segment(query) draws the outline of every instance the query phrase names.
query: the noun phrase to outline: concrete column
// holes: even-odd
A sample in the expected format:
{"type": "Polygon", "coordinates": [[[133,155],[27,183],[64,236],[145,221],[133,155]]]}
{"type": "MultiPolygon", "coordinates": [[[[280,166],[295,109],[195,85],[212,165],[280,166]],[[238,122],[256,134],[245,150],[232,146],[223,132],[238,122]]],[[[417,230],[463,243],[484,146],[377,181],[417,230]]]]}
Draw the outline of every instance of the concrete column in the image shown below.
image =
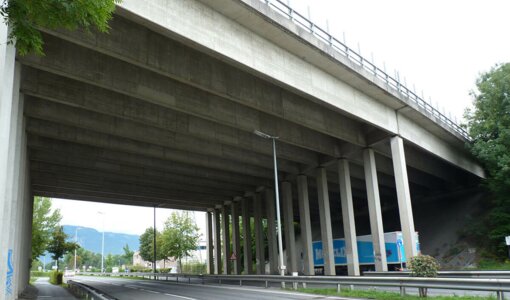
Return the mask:
{"type": "Polygon", "coordinates": [[[298,201],[300,218],[301,238],[303,246],[303,251],[302,255],[303,261],[303,267],[302,271],[304,275],[315,275],[314,268],[312,243],[311,224],[310,216],[309,199],[307,179],[306,175],[298,175],[297,180],[298,201]]]}
{"type": "Polygon", "coordinates": [[[292,194],[292,187],[290,182],[282,182],[282,199],[284,223],[285,233],[285,244],[287,260],[286,267],[287,265],[287,271],[290,275],[293,272],[297,272],[297,265],[296,248],[294,228],[294,222],[292,194]]]}
{"type": "Polygon", "coordinates": [[[229,218],[228,207],[230,203],[226,203],[222,206],[221,221],[221,227],[223,238],[223,246],[222,250],[223,250],[222,256],[223,260],[223,274],[227,275],[231,273],[230,266],[230,234],[229,230],[230,224],[229,218]]]}
{"type": "Polygon", "coordinates": [[[21,271],[19,267],[19,244],[17,247],[17,226],[19,225],[18,212],[21,202],[17,192],[22,185],[19,180],[20,163],[22,123],[23,104],[19,93],[20,71],[20,64],[15,62],[15,47],[6,43],[8,32],[7,26],[2,22],[0,26],[0,237],[0,299],[13,299],[17,297],[19,273],[21,271]]]}
{"type": "Polygon", "coordinates": [[[14,287],[15,295],[19,295],[25,288],[28,282],[23,282],[22,279],[29,270],[24,268],[28,259],[23,248],[23,244],[26,238],[24,234],[25,219],[31,217],[26,215],[28,207],[25,196],[26,191],[25,184],[26,186],[27,169],[26,167],[28,163],[26,157],[26,139],[23,116],[23,97],[20,97],[20,105],[19,105],[17,121],[18,121],[16,137],[16,144],[19,145],[19,152],[15,153],[15,157],[14,161],[15,167],[11,190],[12,190],[12,199],[16,202],[17,208],[15,212],[15,219],[13,225],[13,233],[15,244],[14,250],[15,256],[15,270],[18,270],[14,278],[14,287]]]}
{"type": "Polygon", "coordinates": [[[240,247],[240,241],[239,218],[239,203],[236,201],[232,201],[231,207],[232,211],[231,210],[232,222],[232,256],[236,256],[234,260],[232,260],[233,266],[233,274],[238,275],[242,274],[241,273],[240,247]]]}
{"type": "Polygon", "coordinates": [[[248,275],[249,274],[253,274],[253,270],[252,247],[251,224],[249,208],[249,203],[250,199],[243,199],[241,204],[242,206],[241,211],[242,209],[242,230],[243,238],[244,262],[243,260],[244,266],[244,274],[248,275]]]}
{"type": "Polygon", "coordinates": [[[349,276],[360,276],[358,253],[356,235],[355,221],[350,175],[349,163],[347,159],[340,159],[338,162],[338,166],[340,190],[342,212],[345,246],[345,253],[347,261],[348,273],[349,276]]]}
{"type": "Polygon", "coordinates": [[[255,193],[253,205],[254,205],[254,228],[256,251],[256,273],[259,275],[265,274],[265,250],[264,235],[262,223],[262,201],[260,193],[255,193]]]}
{"type": "Polygon", "coordinates": [[[375,157],[373,149],[368,148],[363,151],[365,180],[366,184],[370,222],[372,240],[374,252],[375,268],[376,272],[383,272],[388,271],[385,245],[383,224],[379,192],[375,157]]]}
{"type": "Polygon", "coordinates": [[[322,252],[324,263],[324,275],[336,275],[334,256],[333,242],[332,231],[330,207],[328,190],[326,169],[322,168],[318,168],[317,171],[318,207],[319,206],[320,221],[322,245],[322,252]]]}
{"type": "Polygon", "coordinates": [[[419,254],[416,248],[416,240],[414,222],[412,209],[410,192],[407,172],[405,155],[403,141],[400,136],[391,137],[391,147],[392,157],[396,187],[402,233],[405,253],[407,259],[408,259],[419,254]]]}
{"type": "Polygon", "coordinates": [[[13,299],[17,296],[13,286],[14,276],[17,271],[11,262],[14,255],[14,239],[10,232],[13,225],[13,201],[8,195],[10,187],[7,180],[12,176],[13,164],[13,159],[12,155],[15,148],[15,143],[13,143],[13,125],[15,125],[18,117],[19,83],[20,74],[19,65],[15,63],[16,50],[13,46],[6,43],[9,30],[6,24],[0,21],[0,237],[0,299],[13,299]]]}
{"type": "Polygon", "coordinates": [[[222,250],[221,243],[221,236],[220,215],[220,209],[216,208],[214,211],[214,274],[220,274],[222,273],[222,269],[221,248],[222,250]]]}
{"type": "Polygon", "coordinates": [[[206,214],[206,240],[207,246],[206,244],[207,250],[207,270],[208,274],[214,274],[213,251],[213,215],[211,211],[207,211],[206,214]]]}
{"type": "Polygon", "coordinates": [[[275,205],[274,190],[270,189],[266,189],[265,192],[266,207],[267,215],[267,231],[269,264],[270,274],[278,274],[278,256],[277,247],[276,228],[276,224],[275,220],[276,218],[275,205]]]}

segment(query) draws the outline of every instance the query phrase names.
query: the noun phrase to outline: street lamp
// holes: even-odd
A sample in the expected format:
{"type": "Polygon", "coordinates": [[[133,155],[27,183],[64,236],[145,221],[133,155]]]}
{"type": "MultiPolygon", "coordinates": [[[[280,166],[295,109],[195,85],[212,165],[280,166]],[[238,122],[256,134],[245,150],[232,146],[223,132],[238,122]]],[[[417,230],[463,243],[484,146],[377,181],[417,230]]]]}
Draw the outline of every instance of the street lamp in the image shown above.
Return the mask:
{"type": "MultiPolygon", "coordinates": [[[[77,250],[75,247],[74,254],[74,272],[76,272],[77,264],[77,250]]],[[[77,234],[78,230],[83,229],[79,227],[78,226],[75,230],[75,242],[77,245],[78,241],[77,234]]]]}
{"type": "Polygon", "coordinates": [[[102,238],[101,255],[101,273],[105,272],[104,271],[104,212],[98,211],[97,213],[101,215],[102,217],[102,238]]]}
{"type": "Polygon", "coordinates": [[[278,231],[277,229],[279,247],[278,250],[279,250],[280,272],[281,276],[285,275],[286,266],[284,265],[283,252],[282,238],[281,227],[280,208],[279,197],[279,189],[277,169],[276,148],[276,141],[278,137],[267,134],[255,129],[254,134],[265,139],[272,139],[273,158],[274,168],[275,192],[276,201],[277,217],[277,221],[278,231]]]}

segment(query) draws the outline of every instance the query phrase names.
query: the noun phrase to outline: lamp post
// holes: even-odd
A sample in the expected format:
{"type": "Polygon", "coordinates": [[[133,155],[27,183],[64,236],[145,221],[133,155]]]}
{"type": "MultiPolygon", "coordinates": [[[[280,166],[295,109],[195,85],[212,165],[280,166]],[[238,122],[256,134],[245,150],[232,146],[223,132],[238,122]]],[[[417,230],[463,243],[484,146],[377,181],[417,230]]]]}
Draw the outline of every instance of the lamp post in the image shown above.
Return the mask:
{"type": "Polygon", "coordinates": [[[99,213],[102,217],[102,223],[103,221],[102,228],[102,236],[101,253],[101,273],[105,272],[104,271],[104,212],[98,211],[98,215],[99,213]]]}
{"type": "MultiPolygon", "coordinates": [[[[77,266],[77,249],[75,249],[74,252],[74,272],[76,272],[77,266]]],[[[78,226],[75,230],[75,242],[77,245],[78,241],[77,234],[78,230],[83,229],[79,227],[78,226]]]]}
{"type": "MultiPolygon", "coordinates": [[[[278,137],[267,134],[257,130],[253,132],[258,136],[267,139],[271,139],[272,141],[273,156],[274,170],[275,190],[277,222],[278,230],[277,229],[278,239],[278,245],[280,268],[280,275],[283,276],[285,275],[286,266],[284,265],[283,252],[282,238],[281,227],[280,208],[279,197],[279,189],[277,169],[276,148],[276,141],[278,137]]],[[[282,287],[284,284],[282,282],[282,287]]]]}

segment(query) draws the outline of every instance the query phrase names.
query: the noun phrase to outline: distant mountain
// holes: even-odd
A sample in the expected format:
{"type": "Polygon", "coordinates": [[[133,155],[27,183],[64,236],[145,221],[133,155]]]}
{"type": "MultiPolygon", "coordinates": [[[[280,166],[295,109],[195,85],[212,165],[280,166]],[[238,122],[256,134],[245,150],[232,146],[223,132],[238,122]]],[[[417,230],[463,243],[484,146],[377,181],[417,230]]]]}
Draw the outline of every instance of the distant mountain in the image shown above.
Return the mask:
{"type": "MultiPolygon", "coordinates": [[[[95,229],[86,227],[70,225],[63,225],[65,233],[68,235],[70,240],[74,241],[76,227],[81,229],[78,230],[78,242],[81,247],[87,250],[97,253],[101,253],[102,232],[98,231],[95,229]]],[[[123,248],[127,243],[131,251],[138,251],[139,245],[139,235],[124,234],[120,233],[105,232],[104,251],[104,255],[113,254],[124,254],[123,248]]],[[[51,261],[51,254],[46,254],[46,262],[51,261]]],[[[41,262],[43,259],[41,256],[41,262]]]]}
{"type": "MultiPolygon", "coordinates": [[[[102,234],[103,233],[92,228],[69,225],[64,225],[64,231],[68,236],[74,240],[75,232],[76,228],[80,228],[78,231],[78,244],[85,249],[97,253],[101,253],[102,234]]],[[[139,247],[139,235],[124,234],[120,233],[105,232],[104,253],[105,255],[110,254],[123,254],[123,248],[127,243],[132,251],[137,251],[139,247]]]]}

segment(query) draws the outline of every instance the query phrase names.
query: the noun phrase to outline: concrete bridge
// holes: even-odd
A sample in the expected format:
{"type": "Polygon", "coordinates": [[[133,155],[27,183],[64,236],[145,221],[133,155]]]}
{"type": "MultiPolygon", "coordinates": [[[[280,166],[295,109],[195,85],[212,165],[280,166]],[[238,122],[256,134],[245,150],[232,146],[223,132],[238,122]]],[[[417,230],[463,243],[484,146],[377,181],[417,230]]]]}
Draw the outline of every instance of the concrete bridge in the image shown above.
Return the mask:
{"type": "MultiPolygon", "coordinates": [[[[465,150],[466,133],[399,82],[297,14],[277,1],[280,11],[260,0],[124,0],[117,10],[108,34],[43,30],[46,56],[16,57],[14,47],[5,44],[8,28],[2,24],[0,31],[0,233],[0,299],[13,299],[27,285],[29,266],[32,205],[34,195],[91,201],[207,211],[209,267],[211,273],[264,273],[264,244],[268,245],[270,273],[278,273],[272,143],[254,134],[255,129],[277,137],[277,154],[282,201],[287,272],[314,273],[310,241],[319,238],[324,245],[325,275],[335,275],[332,238],[345,237],[349,275],[359,275],[355,233],[372,234],[377,271],[387,270],[383,231],[402,230],[407,256],[416,255],[413,209],[429,200],[461,194],[476,185],[484,172],[465,150]],[[239,217],[245,225],[252,217],[255,222],[255,240],[242,239],[245,250],[256,244],[256,258],[247,251],[240,262],[241,236],[251,237],[249,228],[239,227],[239,217]],[[293,222],[300,223],[300,243],[296,243],[293,222]],[[267,241],[262,231],[262,220],[266,220],[269,227],[267,241]],[[238,258],[230,262],[230,242],[238,258]],[[232,221],[232,242],[227,233],[232,221]]],[[[423,237],[422,248],[429,241],[423,237]]]]}

